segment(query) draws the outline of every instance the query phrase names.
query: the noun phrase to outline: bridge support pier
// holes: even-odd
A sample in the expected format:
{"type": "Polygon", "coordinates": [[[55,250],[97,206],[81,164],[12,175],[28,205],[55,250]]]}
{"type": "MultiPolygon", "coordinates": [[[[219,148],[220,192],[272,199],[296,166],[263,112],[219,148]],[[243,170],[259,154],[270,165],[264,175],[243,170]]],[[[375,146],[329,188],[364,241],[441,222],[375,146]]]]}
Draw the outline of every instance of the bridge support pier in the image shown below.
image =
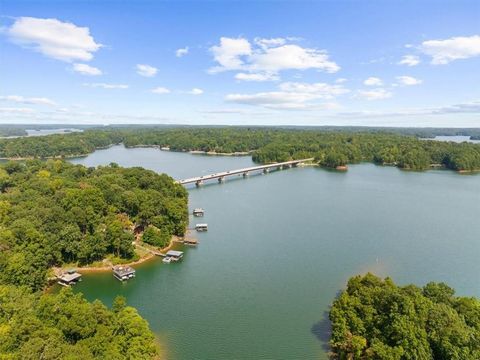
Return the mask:
{"type": "Polygon", "coordinates": [[[243,175],[243,177],[246,177],[250,174],[248,172],[244,172],[243,175]]]}
{"type": "Polygon", "coordinates": [[[271,171],[270,170],[269,168],[265,168],[264,170],[263,168],[263,173],[266,174],[267,174],[271,171]]]}
{"type": "Polygon", "coordinates": [[[219,183],[223,183],[225,181],[225,177],[221,176],[223,177],[219,177],[218,180],[219,183]]]}
{"type": "Polygon", "coordinates": [[[198,187],[202,185],[204,183],[200,180],[199,180],[195,182],[195,185],[198,187]]]}

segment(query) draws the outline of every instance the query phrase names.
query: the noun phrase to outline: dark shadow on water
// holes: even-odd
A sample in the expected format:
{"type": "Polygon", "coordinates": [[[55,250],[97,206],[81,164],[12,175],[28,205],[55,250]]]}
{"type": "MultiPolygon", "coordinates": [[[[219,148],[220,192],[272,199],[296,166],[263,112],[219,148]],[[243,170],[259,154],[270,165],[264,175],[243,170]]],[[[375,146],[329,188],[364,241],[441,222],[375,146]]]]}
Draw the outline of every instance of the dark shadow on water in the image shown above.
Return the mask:
{"type": "Polygon", "coordinates": [[[316,323],[311,327],[311,332],[321,343],[322,349],[327,352],[331,351],[329,344],[331,333],[331,324],[329,318],[329,312],[325,311],[323,314],[322,319],[316,323]]]}

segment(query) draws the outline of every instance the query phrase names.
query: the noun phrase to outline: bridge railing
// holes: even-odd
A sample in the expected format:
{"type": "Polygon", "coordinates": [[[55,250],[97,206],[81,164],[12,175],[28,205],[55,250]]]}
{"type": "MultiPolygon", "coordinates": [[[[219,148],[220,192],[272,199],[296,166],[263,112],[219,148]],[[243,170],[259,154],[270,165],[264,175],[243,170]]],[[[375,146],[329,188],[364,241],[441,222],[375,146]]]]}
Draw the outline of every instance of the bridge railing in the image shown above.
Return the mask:
{"type": "Polygon", "coordinates": [[[297,164],[314,160],[314,158],[309,158],[307,159],[291,160],[291,161],[261,165],[245,168],[227,171],[196,177],[185,179],[180,180],[176,181],[178,183],[184,185],[184,184],[195,183],[199,184],[200,182],[215,179],[222,179],[228,176],[231,176],[239,174],[246,174],[253,171],[272,168],[285,166],[290,165],[297,164]]]}

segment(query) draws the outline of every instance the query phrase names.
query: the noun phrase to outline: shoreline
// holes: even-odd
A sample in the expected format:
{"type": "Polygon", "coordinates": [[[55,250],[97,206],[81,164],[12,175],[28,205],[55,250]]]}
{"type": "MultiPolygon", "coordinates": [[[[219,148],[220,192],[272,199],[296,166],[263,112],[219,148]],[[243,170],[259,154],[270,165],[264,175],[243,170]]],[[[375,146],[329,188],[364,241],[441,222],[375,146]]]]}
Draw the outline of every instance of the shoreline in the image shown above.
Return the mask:
{"type": "MultiPolygon", "coordinates": [[[[116,265],[123,266],[134,266],[142,264],[162,256],[157,255],[153,252],[163,253],[167,252],[173,248],[176,243],[183,243],[178,236],[173,235],[169,243],[166,247],[159,249],[158,248],[152,249],[148,248],[149,244],[136,244],[135,246],[147,251],[148,253],[136,260],[130,262],[116,265]]],[[[82,273],[87,273],[104,272],[111,271],[113,266],[116,266],[111,263],[101,266],[94,266],[74,267],[77,272],[82,273]]],[[[70,268],[70,266],[65,267],[53,268],[55,273],[55,269],[58,269],[60,271],[64,271],[68,268],[70,268]]],[[[183,237],[185,238],[192,235],[187,230],[186,235],[183,237]]],[[[102,260],[105,261],[106,259],[102,260]]]]}
{"type": "MultiPolygon", "coordinates": [[[[108,149],[114,146],[123,145],[126,149],[145,148],[156,148],[163,151],[186,153],[194,155],[221,156],[245,156],[252,155],[255,150],[252,150],[244,152],[237,152],[225,153],[212,151],[194,150],[172,150],[168,147],[163,147],[160,145],[150,145],[140,144],[132,146],[127,146],[123,143],[118,143],[114,144],[111,144],[107,146],[95,148],[92,152],[81,154],[75,154],[55,156],[37,157],[32,156],[26,157],[0,157],[0,161],[22,161],[39,159],[42,160],[56,159],[61,160],[87,157],[95,152],[95,151],[100,150],[108,149]]],[[[434,169],[443,169],[456,172],[456,173],[464,175],[479,173],[480,169],[474,169],[470,170],[464,169],[451,169],[442,164],[430,164],[428,168],[418,170],[414,169],[402,168],[395,164],[388,163],[378,164],[373,161],[365,161],[365,162],[383,166],[392,166],[402,170],[413,171],[428,171],[434,169]]],[[[318,166],[322,168],[331,169],[343,172],[347,170],[325,167],[315,163],[304,164],[304,163],[297,166],[318,166]]]]}

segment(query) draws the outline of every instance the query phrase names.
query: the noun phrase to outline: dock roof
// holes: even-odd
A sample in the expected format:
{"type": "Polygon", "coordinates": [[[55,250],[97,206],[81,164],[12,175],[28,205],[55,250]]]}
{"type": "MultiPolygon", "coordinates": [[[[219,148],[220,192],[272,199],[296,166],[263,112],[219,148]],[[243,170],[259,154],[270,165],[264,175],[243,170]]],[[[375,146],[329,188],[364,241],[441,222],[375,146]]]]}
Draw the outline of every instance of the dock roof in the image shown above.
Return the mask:
{"type": "Polygon", "coordinates": [[[65,273],[60,276],[59,275],[59,279],[65,282],[70,282],[74,281],[78,279],[82,276],[81,274],[74,272],[76,273],[65,273]]]}
{"type": "Polygon", "coordinates": [[[122,276],[130,274],[135,273],[135,271],[132,267],[128,266],[117,266],[113,268],[113,272],[119,275],[120,276],[122,276]]]}
{"type": "Polygon", "coordinates": [[[175,257],[179,257],[183,256],[183,252],[181,251],[169,250],[166,255],[169,256],[175,257]]]}

